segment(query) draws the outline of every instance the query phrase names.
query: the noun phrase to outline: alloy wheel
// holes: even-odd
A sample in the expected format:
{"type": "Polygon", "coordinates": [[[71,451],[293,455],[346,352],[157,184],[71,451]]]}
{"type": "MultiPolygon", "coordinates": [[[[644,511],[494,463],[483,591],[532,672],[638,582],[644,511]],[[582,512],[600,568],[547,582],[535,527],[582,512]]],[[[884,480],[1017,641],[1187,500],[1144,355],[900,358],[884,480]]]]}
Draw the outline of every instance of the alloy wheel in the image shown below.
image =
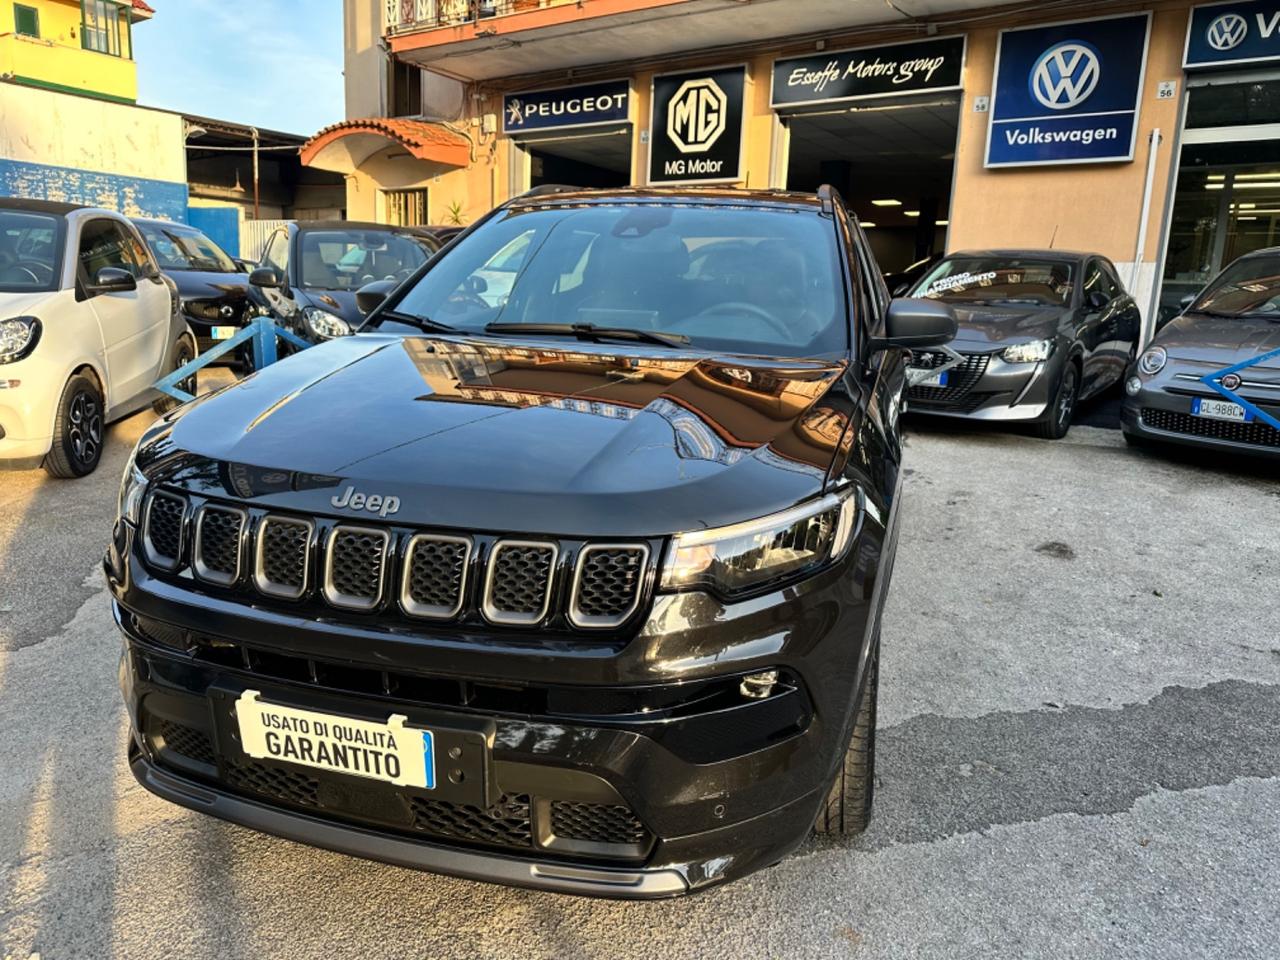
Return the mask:
{"type": "Polygon", "coordinates": [[[101,413],[97,399],[85,391],[78,391],[72,399],[68,414],[68,436],[73,454],[79,463],[87,465],[95,463],[101,448],[103,427],[101,413]]]}

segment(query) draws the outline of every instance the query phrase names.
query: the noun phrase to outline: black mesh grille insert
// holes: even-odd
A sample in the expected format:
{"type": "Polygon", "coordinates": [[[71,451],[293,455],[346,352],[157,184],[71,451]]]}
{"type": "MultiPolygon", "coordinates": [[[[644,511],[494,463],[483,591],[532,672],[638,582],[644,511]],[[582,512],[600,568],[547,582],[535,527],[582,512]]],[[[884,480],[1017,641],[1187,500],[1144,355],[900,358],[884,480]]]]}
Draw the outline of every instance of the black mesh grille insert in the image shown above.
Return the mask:
{"type": "Polygon", "coordinates": [[[416,538],[410,548],[404,595],[405,606],[409,613],[431,616],[450,616],[461,606],[469,544],[465,541],[428,538],[416,538]]]}
{"type": "Polygon", "coordinates": [[[367,607],[375,605],[381,594],[384,558],[388,537],[384,532],[360,528],[336,528],[329,541],[327,564],[328,574],[326,586],[326,597],[336,605],[367,607]]]}
{"type": "Polygon", "coordinates": [[[202,732],[187,726],[166,720],[161,720],[158,727],[158,732],[163,741],[164,747],[195,761],[216,767],[216,755],[211,741],[207,735],[202,732]]]}
{"type": "Polygon", "coordinates": [[[1144,407],[1141,414],[1144,426],[1191,436],[1259,446],[1280,448],[1280,431],[1260,420],[1252,423],[1240,423],[1193,416],[1186,413],[1144,407]]]}
{"type": "Polygon", "coordinates": [[[307,558],[310,536],[310,527],[305,522],[276,517],[268,517],[263,523],[260,533],[260,553],[259,586],[266,592],[281,595],[296,596],[302,593],[306,582],[307,558]]]}
{"type": "Polygon", "coordinates": [[[643,844],[647,837],[647,831],[627,806],[584,803],[565,801],[554,801],[551,805],[552,833],[560,838],[601,843],[635,845],[643,844]]]}
{"type": "Polygon", "coordinates": [[[182,523],[187,501],[178,495],[160,491],[153,494],[147,513],[147,528],[146,533],[149,555],[152,560],[164,566],[176,566],[180,558],[182,534],[182,523]]]}
{"type": "Polygon", "coordinates": [[[317,806],[319,783],[313,778],[301,772],[263,764],[226,761],[226,779],[235,788],[272,797],[293,804],[305,806],[317,806]]]}
{"type": "MultiPolygon", "coordinates": [[[[990,354],[968,354],[962,363],[947,371],[947,385],[943,387],[915,386],[908,389],[908,399],[917,405],[926,406],[950,407],[959,405],[982,378],[989,364],[990,354]]],[[[936,369],[953,359],[939,351],[913,351],[911,366],[923,369],[936,369]]]]}
{"type": "Polygon", "coordinates": [[[203,578],[226,584],[233,582],[238,577],[241,537],[245,520],[244,514],[237,510],[209,505],[201,511],[198,523],[198,533],[195,549],[196,571],[203,578]]]}
{"type": "Polygon", "coordinates": [[[505,795],[489,809],[415,797],[410,800],[414,829],[431,835],[507,847],[532,847],[532,834],[530,800],[527,795],[505,795]]]}
{"type": "Polygon", "coordinates": [[[494,619],[533,622],[540,618],[546,605],[548,590],[556,549],[552,545],[530,544],[500,544],[492,557],[486,612],[494,619]]]}
{"type": "Polygon", "coordinates": [[[587,548],[579,570],[575,596],[574,613],[576,618],[619,621],[626,617],[634,607],[643,577],[646,552],[642,547],[621,547],[617,548],[587,548]]]}

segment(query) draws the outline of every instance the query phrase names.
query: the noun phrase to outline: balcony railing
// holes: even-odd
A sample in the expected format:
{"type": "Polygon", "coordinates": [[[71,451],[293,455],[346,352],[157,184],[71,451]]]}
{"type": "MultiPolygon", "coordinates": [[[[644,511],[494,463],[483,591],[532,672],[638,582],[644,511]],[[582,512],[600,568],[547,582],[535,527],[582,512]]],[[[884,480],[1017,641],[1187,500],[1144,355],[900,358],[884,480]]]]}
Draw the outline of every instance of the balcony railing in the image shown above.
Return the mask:
{"type": "Polygon", "coordinates": [[[386,0],[385,9],[387,33],[397,33],[477,22],[497,17],[571,3],[582,5],[590,0],[386,0]]]}

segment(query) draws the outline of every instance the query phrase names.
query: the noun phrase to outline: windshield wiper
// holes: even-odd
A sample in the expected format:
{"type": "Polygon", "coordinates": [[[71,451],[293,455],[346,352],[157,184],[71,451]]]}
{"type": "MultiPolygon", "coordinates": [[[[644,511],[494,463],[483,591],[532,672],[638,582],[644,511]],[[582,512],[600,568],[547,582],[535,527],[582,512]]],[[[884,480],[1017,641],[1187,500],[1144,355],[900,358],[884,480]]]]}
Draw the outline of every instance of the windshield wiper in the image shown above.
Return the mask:
{"type": "Polygon", "coordinates": [[[690,343],[688,336],[621,327],[605,327],[587,323],[574,324],[540,323],[511,323],[493,322],[484,327],[486,333],[497,334],[525,334],[539,336],[569,336],[587,340],[613,339],[618,340],[628,340],[678,348],[690,343]]]}
{"type": "Polygon", "coordinates": [[[428,332],[459,333],[457,328],[435,321],[423,316],[408,314],[392,310],[385,310],[378,317],[386,318],[412,325],[428,332]]]}

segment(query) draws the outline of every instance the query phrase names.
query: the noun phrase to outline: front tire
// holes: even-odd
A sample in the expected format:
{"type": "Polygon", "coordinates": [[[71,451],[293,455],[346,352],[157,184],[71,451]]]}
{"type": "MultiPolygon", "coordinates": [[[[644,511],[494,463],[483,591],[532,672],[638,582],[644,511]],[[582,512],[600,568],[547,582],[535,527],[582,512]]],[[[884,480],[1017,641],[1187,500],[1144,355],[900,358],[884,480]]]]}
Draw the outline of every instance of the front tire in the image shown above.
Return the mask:
{"type": "Polygon", "coordinates": [[[1033,425],[1033,433],[1041,439],[1056,440],[1064,438],[1070,429],[1080,390],[1080,373],[1074,362],[1068,362],[1064,368],[1058,387],[1043,417],[1033,425]]]}
{"type": "Polygon", "coordinates": [[[60,398],[54,428],[53,444],[42,465],[51,476],[62,479],[78,478],[93,472],[101,458],[105,428],[105,405],[96,380],[84,373],[77,373],[70,378],[60,398]]]}
{"type": "MultiPolygon", "coordinates": [[[[174,372],[192,361],[195,357],[195,347],[187,336],[182,336],[175,343],[172,349],[168,370],[168,374],[174,372]]],[[[163,395],[153,402],[153,408],[156,413],[162,415],[177,407],[180,403],[177,399],[167,395],[163,395]]],[[[197,375],[194,373],[177,384],[178,388],[194,396],[196,391],[197,375]]]]}
{"type": "Polygon", "coordinates": [[[820,835],[849,836],[863,833],[869,825],[874,797],[874,771],[877,697],[878,693],[878,649],[868,664],[868,676],[851,738],[840,768],[814,825],[815,832],[820,835]]]}

